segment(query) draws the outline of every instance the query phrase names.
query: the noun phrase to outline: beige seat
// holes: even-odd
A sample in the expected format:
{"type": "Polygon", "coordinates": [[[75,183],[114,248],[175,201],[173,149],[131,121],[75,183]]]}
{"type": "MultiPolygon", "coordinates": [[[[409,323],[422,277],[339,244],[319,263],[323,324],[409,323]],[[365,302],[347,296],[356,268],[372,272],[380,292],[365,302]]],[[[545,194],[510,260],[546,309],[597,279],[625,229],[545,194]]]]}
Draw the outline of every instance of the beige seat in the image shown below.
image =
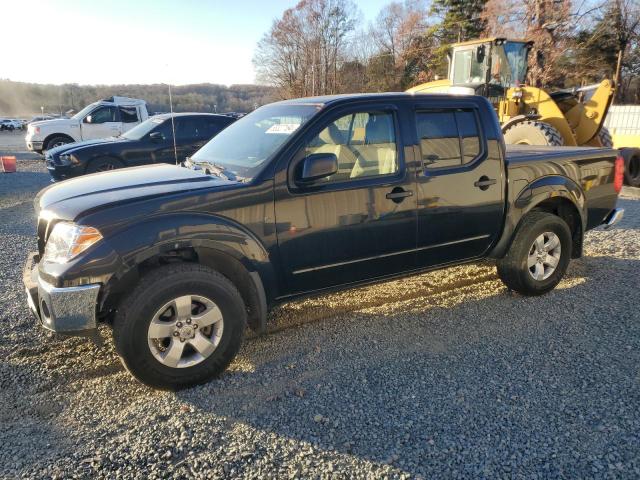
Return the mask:
{"type": "Polygon", "coordinates": [[[363,145],[354,145],[352,148],[358,153],[358,157],[349,177],[353,178],[380,175],[393,173],[397,171],[397,155],[394,132],[395,132],[392,116],[388,114],[371,114],[367,122],[365,132],[365,141],[363,145]]]}
{"type": "Polygon", "coordinates": [[[319,133],[318,139],[323,143],[315,148],[311,146],[307,148],[307,155],[321,153],[331,153],[336,156],[338,163],[338,172],[327,180],[338,181],[348,179],[356,162],[356,156],[346,144],[346,140],[341,132],[335,124],[331,124],[319,133]]]}

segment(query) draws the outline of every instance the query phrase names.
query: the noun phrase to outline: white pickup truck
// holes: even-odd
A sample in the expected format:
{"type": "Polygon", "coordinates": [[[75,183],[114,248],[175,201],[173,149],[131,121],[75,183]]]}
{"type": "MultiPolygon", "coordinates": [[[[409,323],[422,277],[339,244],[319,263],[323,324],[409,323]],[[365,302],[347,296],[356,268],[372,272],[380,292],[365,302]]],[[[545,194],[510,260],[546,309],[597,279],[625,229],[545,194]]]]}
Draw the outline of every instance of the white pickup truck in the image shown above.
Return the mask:
{"type": "Polygon", "coordinates": [[[28,150],[39,153],[64,144],[86,140],[120,135],[148,118],[148,114],[145,100],[115,96],[90,104],[70,118],[62,118],[29,123],[25,139],[28,150]]]}

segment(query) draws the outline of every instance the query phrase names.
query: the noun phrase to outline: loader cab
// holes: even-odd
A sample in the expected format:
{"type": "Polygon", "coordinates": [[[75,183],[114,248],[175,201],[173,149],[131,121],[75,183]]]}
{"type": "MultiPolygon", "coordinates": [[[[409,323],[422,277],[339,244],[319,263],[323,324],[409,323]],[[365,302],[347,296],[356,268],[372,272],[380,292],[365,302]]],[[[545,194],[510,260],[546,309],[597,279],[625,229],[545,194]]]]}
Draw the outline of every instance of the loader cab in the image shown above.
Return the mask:
{"type": "Polygon", "coordinates": [[[450,56],[449,81],[453,87],[469,89],[466,93],[481,95],[487,97],[503,97],[507,89],[524,84],[527,72],[528,56],[532,43],[522,40],[509,40],[502,38],[492,38],[454,44],[450,56]]]}

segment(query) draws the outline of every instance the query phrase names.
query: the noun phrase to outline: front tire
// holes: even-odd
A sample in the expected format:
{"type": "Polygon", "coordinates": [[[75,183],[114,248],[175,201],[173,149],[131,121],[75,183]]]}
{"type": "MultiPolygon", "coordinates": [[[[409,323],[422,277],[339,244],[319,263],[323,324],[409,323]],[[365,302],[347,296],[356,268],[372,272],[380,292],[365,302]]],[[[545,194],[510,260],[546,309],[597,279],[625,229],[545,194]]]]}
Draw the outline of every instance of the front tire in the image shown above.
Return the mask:
{"type": "Polygon", "coordinates": [[[124,167],[124,164],[120,161],[116,159],[107,157],[103,157],[92,160],[87,167],[86,173],[94,173],[111,171],[117,169],[124,167]]]}
{"type": "Polygon", "coordinates": [[[114,344],[124,366],[138,380],[154,388],[174,390],[207,382],[223,372],[236,355],[240,347],[246,323],[246,310],[241,295],[232,283],[225,277],[211,269],[197,264],[176,264],[162,267],[144,276],[130,294],[122,300],[116,314],[113,327],[114,344]]]}
{"type": "Polygon", "coordinates": [[[49,150],[65,144],[73,143],[73,139],[70,138],[65,136],[59,135],[54,137],[53,137],[47,141],[46,146],[43,150],[49,150]]]}
{"type": "Polygon", "coordinates": [[[526,296],[532,296],[541,295],[553,289],[558,284],[565,274],[569,264],[572,252],[572,238],[570,229],[564,220],[557,216],[546,212],[531,212],[525,216],[517,230],[507,255],[497,261],[497,271],[500,278],[508,288],[526,296]]]}

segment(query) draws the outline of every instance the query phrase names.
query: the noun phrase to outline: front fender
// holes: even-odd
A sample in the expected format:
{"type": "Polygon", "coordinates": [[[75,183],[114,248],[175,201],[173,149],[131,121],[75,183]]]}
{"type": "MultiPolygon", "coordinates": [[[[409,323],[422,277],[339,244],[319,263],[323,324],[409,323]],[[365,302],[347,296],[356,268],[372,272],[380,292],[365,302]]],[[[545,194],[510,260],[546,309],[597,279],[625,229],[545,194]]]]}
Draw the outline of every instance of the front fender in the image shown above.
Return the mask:
{"type": "Polygon", "coordinates": [[[502,258],[507,253],[516,230],[524,216],[544,202],[551,200],[571,205],[579,215],[581,226],[581,234],[586,230],[587,212],[585,194],[577,184],[569,178],[559,175],[548,175],[532,182],[519,192],[514,193],[515,199],[511,198],[503,231],[501,236],[489,255],[493,258],[502,258]]]}
{"type": "Polygon", "coordinates": [[[122,258],[122,269],[128,270],[153,257],[167,252],[189,248],[204,248],[217,250],[229,255],[240,261],[248,271],[256,271],[260,274],[272,270],[268,252],[260,240],[247,228],[228,218],[216,215],[190,213],[171,213],[173,214],[160,215],[132,225],[110,238],[109,242],[122,258]]]}

